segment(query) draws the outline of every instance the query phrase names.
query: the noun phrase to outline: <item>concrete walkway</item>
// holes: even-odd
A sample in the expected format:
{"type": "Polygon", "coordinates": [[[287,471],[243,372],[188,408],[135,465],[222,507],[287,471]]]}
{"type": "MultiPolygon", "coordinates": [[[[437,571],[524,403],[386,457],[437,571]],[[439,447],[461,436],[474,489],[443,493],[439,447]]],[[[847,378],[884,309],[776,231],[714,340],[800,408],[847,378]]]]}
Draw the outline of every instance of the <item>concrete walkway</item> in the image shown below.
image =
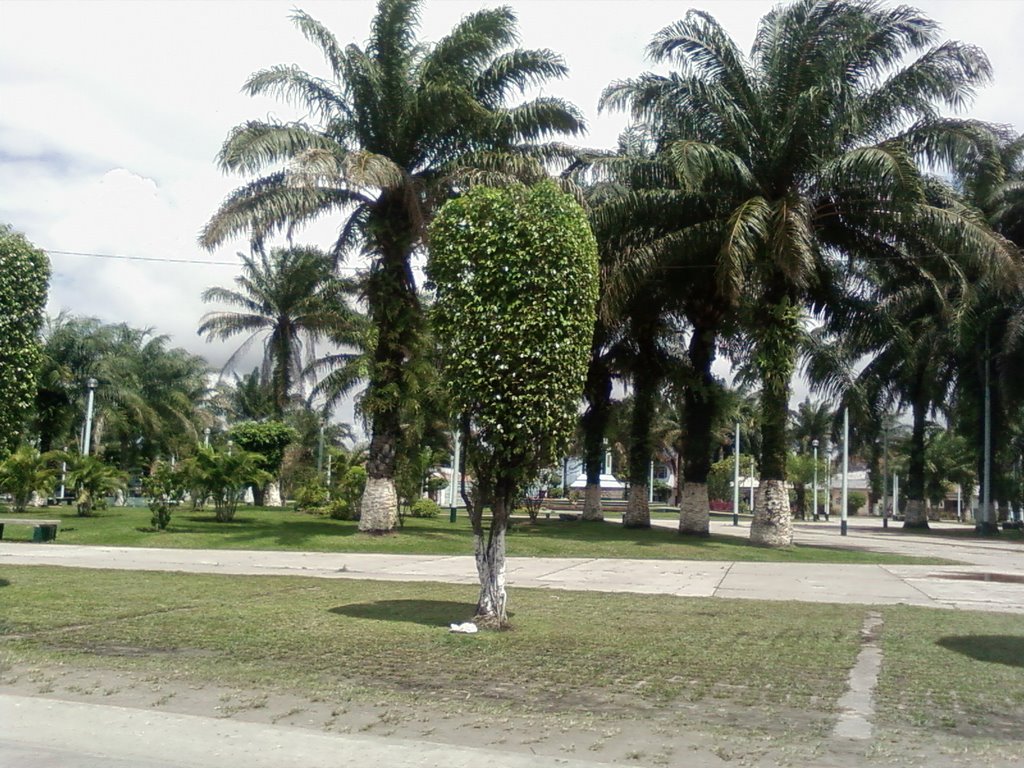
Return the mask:
{"type": "Polygon", "coordinates": [[[323,734],[306,729],[43,698],[0,694],[0,765],[12,768],[329,768],[385,766],[389,768],[560,768],[593,768],[599,764],[587,761],[366,735],[323,734]]]}
{"type": "MultiPolygon", "coordinates": [[[[907,566],[578,558],[509,558],[508,585],[518,587],[641,593],[680,596],[874,604],[903,604],[945,608],[1024,613],[1024,547],[1019,540],[984,540],[913,536],[881,530],[880,525],[870,521],[851,528],[848,537],[839,537],[837,524],[797,524],[796,539],[803,543],[941,557],[970,564],[951,566],[907,566]]],[[[477,580],[473,557],[265,551],[126,548],[0,542],[0,564],[31,564],[75,567],[257,575],[295,575],[313,577],[476,584],[477,580]]],[[[717,521],[712,523],[713,535],[746,535],[746,529],[717,521]]],[[[673,521],[658,521],[657,525],[674,525],[673,521]]]]}

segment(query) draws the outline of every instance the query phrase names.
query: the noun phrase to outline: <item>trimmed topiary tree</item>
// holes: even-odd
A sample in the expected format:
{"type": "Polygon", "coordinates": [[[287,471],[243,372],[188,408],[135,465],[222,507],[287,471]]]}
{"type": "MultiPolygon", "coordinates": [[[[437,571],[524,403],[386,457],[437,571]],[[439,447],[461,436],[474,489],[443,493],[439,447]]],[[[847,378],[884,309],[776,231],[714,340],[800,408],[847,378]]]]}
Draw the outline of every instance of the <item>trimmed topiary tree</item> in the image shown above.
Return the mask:
{"type": "Polygon", "coordinates": [[[431,251],[427,274],[436,286],[435,329],[442,348],[442,373],[466,447],[466,463],[476,481],[471,492],[463,491],[474,533],[477,568],[481,587],[475,621],[498,628],[507,624],[505,583],[505,535],[513,502],[541,468],[551,465],[566,448],[575,423],[586,372],[598,290],[596,244],[583,210],[550,181],[533,187],[477,188],[445,205],[430,230],[431,251]],[[490,528],[484,528],[484,508],[491,508],[490,528]]]}
{"type": "Polygon", "coordinates": [[[35,375],[40,362],[38,336],[43,320],[51,267],[45,253],[7,225],[0,225],[0,459],[8,455],[23,438],[25,421],[36,394],[35,375]]]}

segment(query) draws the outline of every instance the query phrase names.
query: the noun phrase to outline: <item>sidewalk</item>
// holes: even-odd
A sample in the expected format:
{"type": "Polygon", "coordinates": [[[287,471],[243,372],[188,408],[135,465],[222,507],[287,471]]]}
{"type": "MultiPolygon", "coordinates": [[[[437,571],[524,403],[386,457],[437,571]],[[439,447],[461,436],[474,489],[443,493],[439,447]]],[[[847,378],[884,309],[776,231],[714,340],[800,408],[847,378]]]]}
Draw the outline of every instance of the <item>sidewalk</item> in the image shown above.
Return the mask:
{"type": "Polygon", "coordinates": [[[475,768],[484,765],[500,768],[594,768],[600,764],[587,761],[366,735],[323,734],[306,729],[61,700],[0,694],[0,720],[4,725],[0,740],[0,765],[22,768],[337,768],[341,766],[387,766],[391,768],[475,768]]]}
{"type": "MultiPolygon", "coordinates": [[[[851,528],[848,537],[838,536],[838,523],[796,525],[798,542],[934,556],[971,564],[950,566],[909,566],[571,558],[508,558],[507,579],[509,587],[643,593],[679,596],[873,604],[903,604],[942,608],[1024,613],[1024,548],[1012,541],[943,539],[882,532],[869,521],[851,528]]],[[[34,565],[252,575],[272,575],[477,584],[474,559],[470,556],[432,556],[304,552],[93,547],[0,542],[0,565],[34,565]]],[[[746,535],[746,528],[716,521],[712,523],[713,535],[746,535]]],[[[666,519],[658,525],[675,525],[666,519]]]]}

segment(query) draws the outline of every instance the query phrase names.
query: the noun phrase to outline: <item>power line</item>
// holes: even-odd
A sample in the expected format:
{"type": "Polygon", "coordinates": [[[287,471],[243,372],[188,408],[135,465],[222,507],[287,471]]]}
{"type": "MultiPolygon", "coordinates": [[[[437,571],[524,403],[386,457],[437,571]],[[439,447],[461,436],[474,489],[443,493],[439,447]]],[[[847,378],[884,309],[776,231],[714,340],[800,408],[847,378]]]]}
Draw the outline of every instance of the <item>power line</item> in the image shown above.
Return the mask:
{"type": "MultiPolygon", "coordinates": [[[[112,254],[78,251],[73,251],[49,249],[43,249],[47,254],[63,255],[131,261],[183,264],[194,264],[214,266],[228,266],[237,268],[242,265],[238,262],[213,261],[198,259],[191,259],[112,254]]],[[[336,269],[343,271],[360,271],[360,267],[346,267],[340,266],[336,269]]]]}

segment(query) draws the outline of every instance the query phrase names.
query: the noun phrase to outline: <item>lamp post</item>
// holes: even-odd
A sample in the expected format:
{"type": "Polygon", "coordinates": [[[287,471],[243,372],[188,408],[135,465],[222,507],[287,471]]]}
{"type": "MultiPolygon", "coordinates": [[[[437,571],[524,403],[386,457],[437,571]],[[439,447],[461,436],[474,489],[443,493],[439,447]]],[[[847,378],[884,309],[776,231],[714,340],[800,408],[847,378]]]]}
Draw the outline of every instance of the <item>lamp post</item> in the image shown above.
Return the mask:
{"type": "Polygon", "coordinates": [[[888,528],[888,499],[887,495],[888,489],[888,425],[885,423],[883,437],[883,459],[882,482],[882,504],[883,526],[884,529],[888,528]]]}
{"type": "Polygon", "coordinates": [[[91,377],[86,380],[87,396],[86,417],[82,448],[81,454],[86,456],[90,454],[92,424],[94,404],[94,394],[99,381],[91,377]]]}
{"type": "Polygon", "coordinates": [[[449,498],[450,523],[455,523],[457,519],[456,511],[457,491],[457,479],[459,475],[460,449],[460,436],[458,426],[453,432],[453,449],[452,466],[450,475],[449,498]]]}
{"type": "Polygon", "coordinates": [[[735,425],[734,460],[733,506],[733,525],[738,526],[739,501],[740,489],[739,485],[740,471],[740,425],[738,421],[735,425]]]}
{"type": "Polygon", "coordinates": [[[842,476],[841,505],[840,513],[841,515],[841,535],[846,537],[847,533],[848,499],[848,483],[849,433],[849,413],[848,408],[844,408],[843,431],[843,453],[842,476]]]}
{"type": "Polygon", "coordinates": [[[751,456],[750,467],[750,480],[749,484],[750,488],[750,509],[752,516],[755,510],[754,497],[755,493],[754,484],[754,477],[755,469],[753,456],[751,456]]]}
{"type": "Polygon", "coordinates": [[[211,431],[210,427],[206,427],[204,430],[204,447],[207,448],[209,447],[209,443],[211,431]]]}
{"type": "Polygon", "coordinates": [[[819,519],[818,511],[818,449],[819,443],[818,439],[813,439],[811,443],[813,451],[813,493],[813,510],[812,517],[815,522],[819,519]]]}
{"type": "Polygon", "coordinates": [[[318,476],[321,475],[323,466],[324,440],[324,431],[325,427],[322,421],[319,428],[318,442],[317,463],[317,472],[318,476]]]}

